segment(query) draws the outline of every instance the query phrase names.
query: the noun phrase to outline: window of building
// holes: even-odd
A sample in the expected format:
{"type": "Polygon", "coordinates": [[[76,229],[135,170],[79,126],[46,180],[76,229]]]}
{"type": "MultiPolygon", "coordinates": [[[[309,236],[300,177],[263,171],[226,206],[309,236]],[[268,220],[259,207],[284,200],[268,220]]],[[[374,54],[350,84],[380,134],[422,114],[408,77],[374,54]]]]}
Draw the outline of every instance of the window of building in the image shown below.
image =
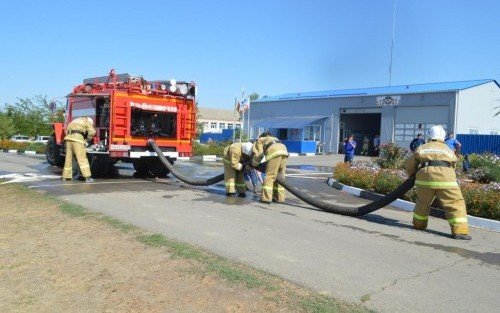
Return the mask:
{"type": "Polygon", "coordinates": [[[226,123],[219,123],[219,129],[226,129],[226,123]]]}
{"type": "Polygon", "coordinates": [[[489,134],[494,135],[498,135],[499,134],[498,131],[493,130],[489,132],[491,133],[489,134]]]}
{"type": "Polygon", "coordinates": [[[241,124],[237,123],[235,124],[236,126],[235,127],[236,129],[240,129],[241,128],[241,124]]]}
{"type": "Polygon", "coordinates": [[[212,129],[216,129],[217,127],[217,123],[215,122],[211,122],[210,125],[211,130],[212,129]]]}
{"type": "Polygon", "coordinates": [[[203,125],[203,129],[208,129],[208,124],[209,126],[208,122],[203,122],[202,125],[203,125]]]}
{"type": "Polygon", "coordinates": [[[431,123],[432,124],[418,123],[399,123],[395,124],[394,137],[396,141],[410,141],[415,138],[417,134],[421,133],[424,139],[425,139],[431,127],[437,125],[441,125],[446,132],[447,128],[447,123],[441,123],[437,124],[431,123]]]}
{"type": "Polygon", "coordinates": [[[228,123],[227,129],[228,128],[229,129],[233,129],[234,127],[233,123],[228,123]]]}
{"type": "Polygon", "coordinates": [[[318,141],[320,141],[321,130],[321,126],[319,125],[308,125],[310,126],[306,126],[303,130],[303,140],[318,141]]]}
{"type": "Polygon", "coordinates": [[[475,128],[469,128],[469,134],[479,134],[479,129],[475,128]]]}

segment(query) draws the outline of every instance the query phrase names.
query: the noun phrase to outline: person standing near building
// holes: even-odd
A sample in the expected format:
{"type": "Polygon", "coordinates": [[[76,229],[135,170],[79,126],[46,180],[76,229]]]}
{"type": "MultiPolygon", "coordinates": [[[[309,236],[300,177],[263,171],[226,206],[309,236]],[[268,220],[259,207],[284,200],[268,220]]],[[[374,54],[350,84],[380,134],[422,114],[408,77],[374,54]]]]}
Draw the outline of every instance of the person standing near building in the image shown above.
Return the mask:
{"type": "Polygon", "coordinates": [[[258,168],[264,157],[266,162],[265,171],[265,176],[262,188],[260,202],[270,204],[273,200],[277,202],[285,202],[285,189],[276,182],[276,177],[279,175],[285,178],[286,170],[286,166],[288,155],[287,147],[276,138],[267,133],[262,133],[253,145],[253,155],[252,166],[258,168]]]}
{"type": "Polygon", "coordinates": [[[413,216],[413,222],[414,228],[421,230],[427,228],[430,206],[436,197],[441,204],[451,228],[452,237],[455,239],[466,240],[472,239],[468,234],[468,224],[466,208],[464,199],[456,179],[455,168],[457,161],[457,157],[449,147],[444,143],[445,136],[445,132],[441,125],[435,125],[430,130],[430,141],[418,147],[415,151],[406,161],[406,172],[410,175],[416,174],[415,186],[417,187],[417,198],[413,216]]]}
{"type": "Polygon", "coordinates": [[[248,164],[251,160],[253,144],[249,142],[243,143],[234,143],[226,147],[223,152],[224,168],[224,176],[226,196],[234,196],[236,191],[239,197],[246,197],[246,185],[244,179],[244,170],[245,164],[248,164]]]}
{"type": "Polygon", "coordinates": [[[380,142],[380,138],[379,134],[376,134],[373,140],[374,154],[377,156],[379,154],[380,142]]]}
{"type": "Polygon", "coordinates": [[[450,133],[449,132],[448,137],[445,141],[446,145],[452,150],[454,151],[456,155],[458,155],[460,154],[460,150],[462,146],[460,142],[454,138],[454,133],[450,133]]]}
{"type": "Polygon", "coordinates": [[[345,155],[344,160],[345,163],[351,163],[353,162],[354,154],[356,146],[356,141],[355,143],[353,135],[350,135],[348,138],[344,139],[344,145],[343,143],[344,151],[345,155]]]}
{"type": "Polygon", "coordinates": [[[95,128],[93,126],[93,120],[89,117],[78,117],[71,122],[67,127],[66,132],[66,136],[64,137],[65,145],[65,162],[62,177],[63,180],[72,180],[73,176],[73,157],[75,157],[79,165],[80,171],[86,182],[92,182],[91,173],[86,151],[87,142],[91,140],[95,136],[96,132],[95,128]]]}
{"type": "Polygon", "coordinates": [[[423,138],[421,133],[418,133],[416,137],[411,141],[410,145],[410,149],[412,152],[416,152],[415,151],[419,146],[424,144],[425,142],[423,138]]]}
{"type": "Polygon", "coordinates": [[[370,141],[368,137],[366,136],[364,136],[363,141],[362,150],[360,154],[361,155],[368,155],[369,145],[370,141]]]}

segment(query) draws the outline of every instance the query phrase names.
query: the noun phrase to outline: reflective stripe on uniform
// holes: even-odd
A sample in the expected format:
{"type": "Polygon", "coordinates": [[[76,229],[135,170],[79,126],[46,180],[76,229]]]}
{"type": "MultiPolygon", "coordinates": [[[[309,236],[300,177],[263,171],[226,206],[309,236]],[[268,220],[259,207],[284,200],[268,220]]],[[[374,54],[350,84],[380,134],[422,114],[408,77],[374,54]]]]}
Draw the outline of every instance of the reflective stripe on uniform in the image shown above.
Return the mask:
{"type": "Polygon", "coordinates": [[[225,186],[235,186],[235,183],[233,182],[225,182],[225,186]]]}
{"type": "Polygon", "coordinates": [[[80,169],[85,168],[89,168],[89,165],[84,165],[80,166],[80,169]]]}
{"type": "Polygon", "coordinates": [[[262,189],[267,190],[273,190],[273,187],[267,186],[262,186],[262,189]]]}
{"type": "Polygon", "coordinates": [[[274,187],[273,189],[275,190],[282,191],[284,190],[284,187],[274,187]]]}
{"type": "Polygon", "coordinates": [[[265,156],[267,161],[268,161],[278,156],[286,156],[288,153],[284,150],[280,150],[276,151],[272,153],[265,156]]]}
{"type": "Polygon", "coordinates": [[[428,219],[428,217],[427,216],[423,216],[416,213],[414,213],[413,216],[414,219],[422,221],[427,221],[428,219]]]}
{"type": "Polygon", "coordinates": [[[454,154],[453,151],[449,150],[448,151],[440,149],[432,148],[426,148],[428,149],[423,149],[419,150],[419,153],[422,154],[433,153],[440,154],[444,154],[450,157],[453,157],[454,154]]]}
{"type": "Polygon", "coordinates": [[[455,218],[452,218],[448,219],[448,221],[451,225],[452,224],[467,223],[467,218],[465,217],[459,217],[455,218]]]}
{"type": "Polygon", "coordinates": [[[415,180],[415,184],[416,186],[429,187],[458,187],[458,183],[456,181],[450,182],[439,182],[429,181],[415,180]]]}

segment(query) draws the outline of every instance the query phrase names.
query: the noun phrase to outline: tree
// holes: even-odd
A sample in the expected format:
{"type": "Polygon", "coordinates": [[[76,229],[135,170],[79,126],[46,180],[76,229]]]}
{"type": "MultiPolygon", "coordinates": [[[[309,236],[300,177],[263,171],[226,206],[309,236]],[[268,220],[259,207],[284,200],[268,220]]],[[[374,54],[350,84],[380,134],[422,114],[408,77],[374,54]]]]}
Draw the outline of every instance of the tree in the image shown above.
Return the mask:
{"type": "Polygon", "coordinates": [[[61,103],[56,103],[55,111],[51,113],[49,101],[48,101],[46,96],[37,96],[33,98],[19,98],[15,104],[7,104],[0,113],[8,117],[14,126],[15,132],[25,135],[31,136],[42,135],[49,135],[53,132],[51,123],[55,122],[59,122],[63,120],[63,115],[64,111],[61,103]]]}
{"type": "Polygon", "coordinates": [[[4,114],[0,112],[0,139],[6,139],[15,134],[15,129],[14,124],[10,118],[4,114]]]}
{"type": "Polygon", "coordinates": [[[253,101],[259,99],[259,94],[254,92],[250,94],[249,97],[251,101],[253,101]]]}

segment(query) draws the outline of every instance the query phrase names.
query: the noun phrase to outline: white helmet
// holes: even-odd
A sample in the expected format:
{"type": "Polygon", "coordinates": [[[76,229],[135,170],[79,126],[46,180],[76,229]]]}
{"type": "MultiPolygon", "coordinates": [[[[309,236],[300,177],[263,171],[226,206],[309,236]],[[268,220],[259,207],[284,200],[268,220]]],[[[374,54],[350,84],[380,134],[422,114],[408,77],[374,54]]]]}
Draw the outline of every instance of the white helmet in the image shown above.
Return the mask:
{"type": "Polygon", "coordinates": [[[93,119],[91,117],[87,117],[87,119],[93,126],[93,119]]]}
{"type": "Polygon", "coordinates": [[[436,125],[432,127],[431,128],[429,131],[429,135],[431,140],[439,140],[444,141],[446,133],[442,126],[440,125],[436,125]]]}
{"type": "Polygon", "coordinates": [[[253,145],[251,142],[246,142],[242,144],[242,150],[243,154],[247,155],[248,156],[252,156],[253,152],[252,153],[253,145]]]}

